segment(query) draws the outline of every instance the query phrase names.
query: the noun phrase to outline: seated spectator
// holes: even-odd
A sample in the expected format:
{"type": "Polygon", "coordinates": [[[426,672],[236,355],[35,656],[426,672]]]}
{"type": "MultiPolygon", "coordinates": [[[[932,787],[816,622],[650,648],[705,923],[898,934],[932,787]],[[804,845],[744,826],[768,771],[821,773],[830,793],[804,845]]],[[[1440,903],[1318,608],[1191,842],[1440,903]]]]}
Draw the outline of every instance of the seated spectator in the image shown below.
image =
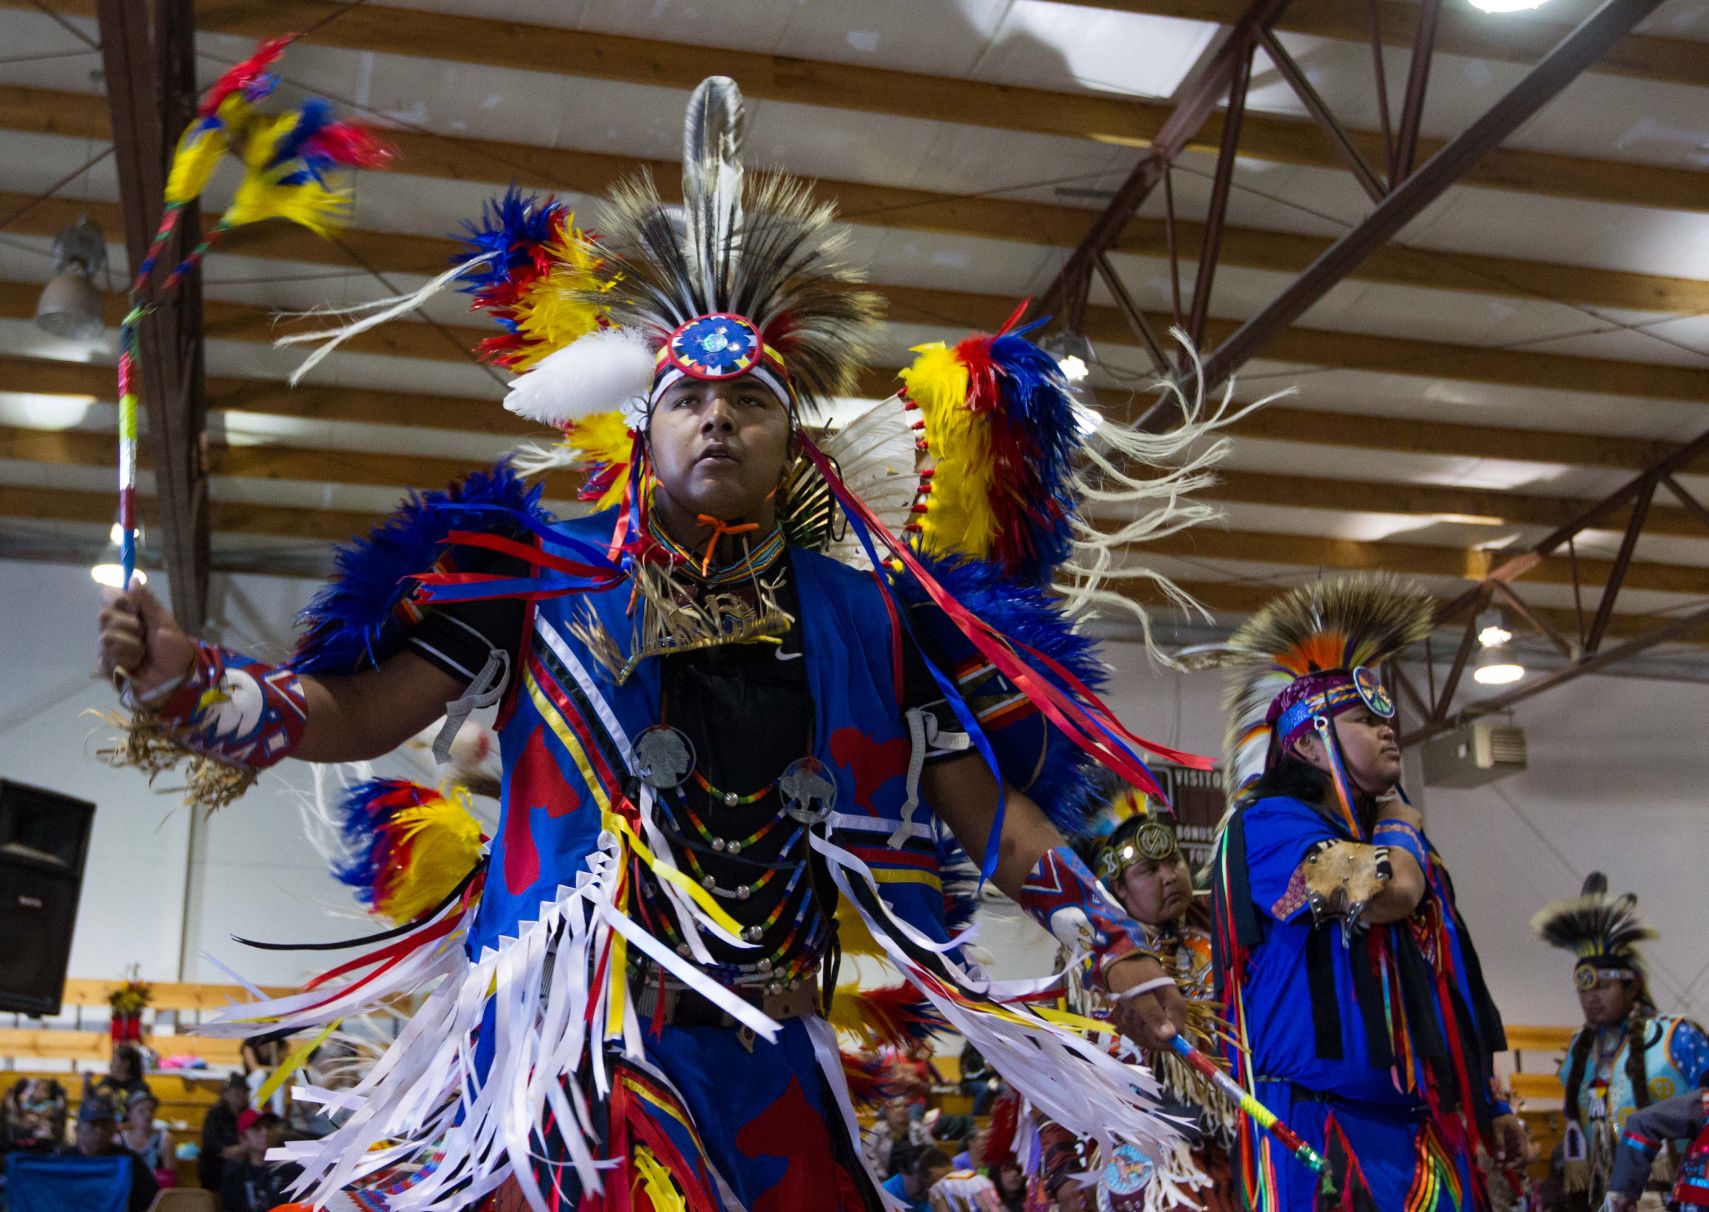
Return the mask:
{"type": "MultiPolygon", "coordinates": [[[[285,1042],[283,1038],[262,1036],[243,1041],[241,1055],[249,1091],[249,1105],[260,1107],[257,1095],[285,1055],[285,1042]]],[[[281,1087],[270,1096],[267,1109],[283,1119],[287,1112],[285,1090],[281,1087]]]]}
{"type": "Polygon", "coordinates": [[[152,1171],[117,1139],[117,1115],[112,1101],[102,1093],[85,1095],[79,1108],[73,1146],[64,1151],[68,1156],[99,1157],[119,1155],[130,1160],[130,1192],[128,1202],[128,1212],[144,1212],[155,1197],[157,1186],[152,1171]]]}
{"type": "MultiPolygon", "coordinates": [[[[108,1099],[120,1118],[126,1114],[130,1100],[140,1095],[153,1096],[143,1076],[142,1056],[139,1049],[129,1043],[117,1045],[113,1050],[108,1073],[93,1085],[94,1092],[108,1099]]],[[[90,1089],[86,1076],[85,1089],[90,1089]]]]}
{"type": "Polygon", "coordinates": [[[960,1077],[959,1084],[962,1092],[971,1098],[973,1114],[977,1117],[986,1117],[1001,1087],[1000,1080],[990,1065],[971,1043],[966,1042],[960,1056],[960,1077]]]}
{"type": "Polygon", "coordinates": [[[926,1127],[912,1119],[910,1101],[906,1096],[898,1095],[887,1100],[879,1118],[865,1134],[862,1141],[862,1153],[871,1171],[881,1179],[888,1178],[897,1172],[896,1152],[900,1149],[929,1144],[929,1136],[926,1127]]]}
{"type": "Polygon", "coordinates": [[[65,1089],[56,1081],[44,1078],[22,1078],[15,1083],[5,1098],[3,1115],[0,1119],[0,1149],[7,1151],[50,1153],[60,1148],[64,1141],[67,1103],[65,1089]]]}
{"type": "Polygon", "coordinates": [[[958,1170],[974,1170],[987,1174],[986,1145],[989,1135],[989,1129],[982,1126],[973,1126],[964,1133],[960,1141],[961,1150],[953,1159],[955,1165],[958,1170]]]}
{"type": "Polygon", "coordinates": [[[931,1212],[1004,1212],[996,1188],[989,1178],[973,1170],[958,1168],[942,1177],[929,1188],[928,1201],[931,1212]]]}
{"type": "Polygon", "coordinates": [[[220,1091],[218,1103],[209,1110],[204,1120],[198,1170],[198,1181],[204,1189],[219,1192],[223,1187],[224,1169],[227,1163],[236,1160],[243,1152],[238,1129],[238,1118],[248,1106],[248,1086],[243,1073],[232,1072],[220,1091]]]}
{"type": "Polygon", "coordinates": [[[119,1131],[119,1141],[141,1160],[155,1175],[157,1184],[162,1187],[175,1186],[176,1180],[171,1151],[169,1134],[165,1125],[155,1118],[160,1104],[152,1094],[143,1094],[131,1099],[119,1131]]]}
{"type": "Polygon", "coordinates": [[[992,1170],[992,1177],[1000,1201],[1005,1212],[1025,1212],[1028,1180],[1016,1158],[1008,1157],[997,1163],[992,1170]]]}
{"type": "Polygon", "coordinates": [[[270,1112],[262,1112],[251,1109],[243,1111],[238,1121],[241,1150],[238,1158],[225,1166],[220,1198],[221,1212],[268,1212],[287,1200],[287,1189],[301,1170],[293,1165],[271,1165],[266,1160],[266,1153],[282,1136],[282,1121],[270,1112]]]}
{"type": "Polygon", "coordinates": [[[928,1196],[933,1187],[953,1170],[950,1160],[941,1150],[931,1146],[923,1146],[900,1152],[901,1169],[880,1185],[885,1192],[899,1199],[910,1212],[933,1212],[928,1196]]]}

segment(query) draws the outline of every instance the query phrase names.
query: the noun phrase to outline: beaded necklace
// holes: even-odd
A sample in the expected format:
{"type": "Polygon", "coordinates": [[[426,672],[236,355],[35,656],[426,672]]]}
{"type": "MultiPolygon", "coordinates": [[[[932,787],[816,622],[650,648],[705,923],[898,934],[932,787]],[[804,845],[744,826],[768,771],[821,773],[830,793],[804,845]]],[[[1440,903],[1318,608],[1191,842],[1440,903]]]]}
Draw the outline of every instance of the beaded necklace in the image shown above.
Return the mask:
{"type": "MultiPolygon", "coordinates": [[[[745,838],[731,839],[714,834],[684,797],[678,801],[690,826],[713,850],[735,857],[765,838],[781,825],[787,818],[781,814],[774,815],[745,838]]],[[[793,838],[783,844],[786,851],[793,843],[793,838]]],[[[730,803],[726,798],[726,806],[730,803]]]]}
{"type": "Polygon", "coordinates": [[[743,538],[744,555],[730,564],[702,569],[700,558],[670,536],[656,520],[649,516],[648,525],[653,539],[671,556],[672,564],[690,570],[695,579],[706,585],[725,585],[754,578],[771,568],[783,553],[787,541],[780,527],[754,547],[743,538]]]}

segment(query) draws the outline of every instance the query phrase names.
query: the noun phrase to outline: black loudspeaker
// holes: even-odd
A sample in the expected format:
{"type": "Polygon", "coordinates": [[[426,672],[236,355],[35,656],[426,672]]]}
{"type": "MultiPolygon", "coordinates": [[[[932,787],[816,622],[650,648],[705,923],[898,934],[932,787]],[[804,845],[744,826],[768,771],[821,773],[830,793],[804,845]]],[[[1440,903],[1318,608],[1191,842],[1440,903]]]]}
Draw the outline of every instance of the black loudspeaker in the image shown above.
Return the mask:
{"type": "Polygon", "coordinates": [[[0,778],[0,941],[0,1010],[41,1016],[58,1014],[60,1010],[95,805],[55,792],[0,778]]]}

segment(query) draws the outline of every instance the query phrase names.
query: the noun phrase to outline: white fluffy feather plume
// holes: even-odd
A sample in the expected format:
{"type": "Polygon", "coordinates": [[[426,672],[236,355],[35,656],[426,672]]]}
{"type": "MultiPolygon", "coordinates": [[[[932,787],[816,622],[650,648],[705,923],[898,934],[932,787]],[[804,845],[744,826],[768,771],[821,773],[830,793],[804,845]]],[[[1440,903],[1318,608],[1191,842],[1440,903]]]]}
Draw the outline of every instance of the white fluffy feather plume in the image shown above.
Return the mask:
{"type": "Polygon", "coordinates": [[[619,409],[632,412],[638,401],[643,404],[652,379],[655,360],[644,333],[631,329],[610,328],[591,332],[545,358],[536,367],[513,382],[504,402],[507,410],[528,419],[559,427],[597,413],[619,409]]]}

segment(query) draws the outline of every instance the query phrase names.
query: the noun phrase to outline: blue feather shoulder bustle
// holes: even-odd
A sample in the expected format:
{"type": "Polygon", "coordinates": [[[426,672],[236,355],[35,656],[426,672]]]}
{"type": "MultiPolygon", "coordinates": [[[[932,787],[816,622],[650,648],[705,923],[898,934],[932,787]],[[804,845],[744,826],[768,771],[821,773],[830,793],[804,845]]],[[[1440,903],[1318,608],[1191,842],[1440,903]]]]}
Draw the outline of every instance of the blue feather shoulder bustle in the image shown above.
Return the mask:
{"type": "Polygon", "coordinates": [[[505,459],[488,471],[475,471],[446,490],[412,494],[397,511],[364,536],[336,550],[334,576],[300,613],[296,621],[304,633],[289,664],[301,673],[347,674],[378,664],[402,648],[410,622],[403,608],[409,595],[409,577],[431,570],[450,531],[461,528],[482,529],[492,526],[475,509],[505,510],[546,521],[552,520],[539,503],[542,487],[529,487],[505,459]]]}

